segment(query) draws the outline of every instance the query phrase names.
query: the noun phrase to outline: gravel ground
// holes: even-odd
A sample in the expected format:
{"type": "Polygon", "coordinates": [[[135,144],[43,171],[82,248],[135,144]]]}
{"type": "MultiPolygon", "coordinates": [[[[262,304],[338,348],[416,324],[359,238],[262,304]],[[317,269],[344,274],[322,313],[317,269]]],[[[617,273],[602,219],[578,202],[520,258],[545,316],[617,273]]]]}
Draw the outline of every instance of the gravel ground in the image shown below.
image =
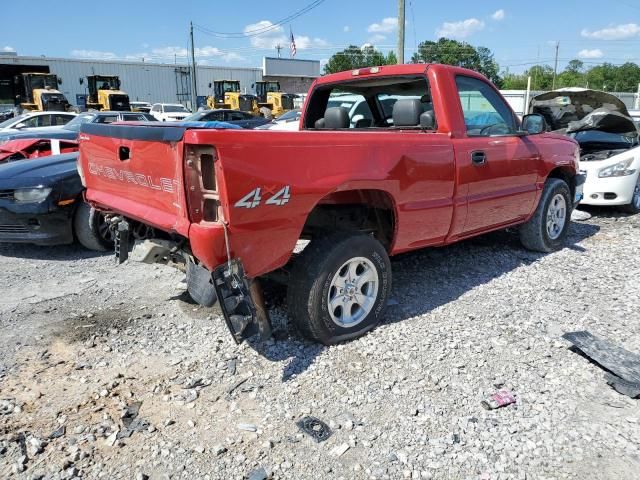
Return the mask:
{"type": "Polygon", "coordinates": [[[640,401],[621,396],[605,384],[602,370],[569,349],[561,334],[583,329],[640,353],[640,299],[636,291],[640,270],[640,219],[594,210],[592,219],[571,225],[570,246],[549,256],[523,251],[513,233],[501,232],[453,246],[407,254],[393,260],[394,288],[385,323],[366,337],[330,349],[303,341],[287,326],[283,292],[273,292],[270,310],[277,328],[276,340],[235,346],[217,311],[185,302],[183,274],[168,267],[127,264],[116,267],[109,255],[97,256],[73,247],[0,246],[4,274],[0,283],[0,478],[201,479],[287,478],[399,479],[549,479],[553,478],[632,479],[640,473],[640,401]],[[296,421],[309,414],[326,422],[333,431],[329,439],[319,443],[299,431],[296,421]],[[514,392],[518,402],[498,410],[484,411],[480,401],[502,387],[514,392]]]}

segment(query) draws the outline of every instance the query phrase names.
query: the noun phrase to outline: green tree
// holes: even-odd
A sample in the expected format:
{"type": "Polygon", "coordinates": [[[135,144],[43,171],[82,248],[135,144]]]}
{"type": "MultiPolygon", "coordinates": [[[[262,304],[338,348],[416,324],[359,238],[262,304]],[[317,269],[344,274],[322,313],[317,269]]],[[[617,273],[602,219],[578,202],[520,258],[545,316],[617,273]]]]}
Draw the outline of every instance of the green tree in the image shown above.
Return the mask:
{"type": "Polygon", "coordinates": [[[372,46],[366,44],[363,48],[352,45],[342,51],[335,54],[328,61],[324,68],[325,74],[340,72],[359,68],[388,65],[397,63],[397,58],[395,52],[389,52],[386,56],[381,52],[377,50],[372,46]]]}
{"type": "Polygon", "coordinates": [[[483,74],[497,85],[500,85],[501,79],[498,73],[499,69],[498,65],[494,58],[493,53],[487,47],[474,47],[470,44],[451,39],[441,38],[437,42],[431,41],[424,41],[419,44],[417,52],[413,56],[411,60],[414,63],[436,63],[459,66],[477,71],[483,74]]]}

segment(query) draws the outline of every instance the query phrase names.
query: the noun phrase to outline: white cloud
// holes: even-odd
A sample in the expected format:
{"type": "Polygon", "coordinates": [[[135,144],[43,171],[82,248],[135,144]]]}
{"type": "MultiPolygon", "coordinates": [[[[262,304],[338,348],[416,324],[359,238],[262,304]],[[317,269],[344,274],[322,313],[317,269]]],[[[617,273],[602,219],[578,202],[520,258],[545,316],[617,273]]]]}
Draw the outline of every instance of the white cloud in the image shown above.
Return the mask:
{"type": "Polygon", "coordinates": [[[583,29],[581,32],[582,37],[601,40],[614,40],[625,39],[635,37],[640,35],[640,25],[633,23],[629,23],[627,24],[614,25],[595,31],[591,31],[587,29],[583,29]]]}
{"type": "Polygon", "coordinates": [[[249,37],[251,45],[256,48],[263,49],[274,49],[278,44],[283,47],[289,44],[289,41],[287,37],[284,33],[284,29],[280,26],[276,26],[271,21],[263,20],[256,23],[245,26],[244,31],[245,35],[249,35],[253,32],[259,31],[263,33],[249,37]]]}
{"type": "MultiPolygon", "coordinates": [[[[100,60],[117,60],[140,61],[144,59],[146,61],[173,62],[176,58],[183,60],[188,58],[189,53],[187,49],[183,47],[171,46],[153,48],[149,51],[136,53],[129,53],[122,55],[118,55],[113,52],[100,51],[94,50],[72,50],[71,56],[78,58],[100,60]]],[[[228,62],[234,61],[245,60],[243,57],[234,52],[226,52],[222,51],[216,47],[209,46],[205,46],[200,48],[196,48],[195,55],[198,60],[213,58],[221,59],[228,62]]]]}
{"type": "Polygon", "coordinates": [[[383,41],[387,38],[385,35],[377,34],[373,34],[368,40],[369,43],[374,44],[379,43],[383,41]]]}
{"type": "Polygon", "coordinates": [[[106,51],[91,50],[81,49],[71,50],[71,56],[78,58],[86,59],[107,60],[111,60],[119,58],[115,53],[106,51]]]}
{"type": "Polygon", "coordinates": [[[491,15],[491,16],[493,20],[498,21],[500,21],[504,19],[505,17],[505,13],[504,9],[500,9],[496,11],[491,15]]]}
{"type": "Polygon", "coordinates": [[[605,55],[601,49],[584,49],[580,51],[577,54],[579,58],[588,59],[596,59],[601,58],[605,55]]]}
{"type": "MultiPolygon", "coordinates": [[[[285,34],[283,27],[274,25],[271,21],[263,20],[253,24],[248,25],[244,27],[245,36],[257,31],[265,32],[258,35],[250,36],[250,42],[253,47],[259,49],[274,49],[279,45],[284,48],[288,47],[290,43],[290,39],[289,35],[285,34]]],[[[324,39],[316,37],[312,38],[305,35],[294,35],[297,50],[326,47],[330,44],[324,39]]]]}
{"type": "Polygon", "coordinates": [[[16,51],[13,47],[9,46],[4,46],[1,51],[4,52],[14,52],[16,51]]]}
{"type": "Polygon", "coordinates": [[[374,23],[368,26],[367,32],[372,33],[376,33],[380,34],[385,33],[387,34],[392,32],[396,29],[398,25],[398,21],[397,17],[388,17],[383,19],[380,23],[374,23]]]}
{"type": "Polygon", "coordinates": [[[343,32],[348,32],[350,31],[350,27],[349,25],[345,25],[343,28],[343,32]]]}
{"type": "Polygon", "coordinates": [[[468,19],[456,22],[444,22],[436,31],[437,37],[456,38],[465,38],[475,33],[484,29],[485,25],[484,21],[474,18],[468,19]]]}

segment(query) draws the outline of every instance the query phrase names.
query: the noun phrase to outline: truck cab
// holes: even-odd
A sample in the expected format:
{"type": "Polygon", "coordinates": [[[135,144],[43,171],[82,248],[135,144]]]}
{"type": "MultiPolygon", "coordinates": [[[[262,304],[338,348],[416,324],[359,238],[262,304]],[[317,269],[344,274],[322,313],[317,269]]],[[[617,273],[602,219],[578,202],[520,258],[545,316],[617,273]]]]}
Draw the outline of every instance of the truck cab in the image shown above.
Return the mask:
{"type": "Polygon", "coordinates": [[[278,117],[290,110],[294,109],[294,101],[297,95],[285,93],[281,91],[279,82],[275,81],[259,81],[255,83],[256,96],[258,100],[258,107],[266,107],[270,109],[273,117],[278,117]]]}
{"type": "Polygon", "coordinates": [[[69,107],[69,103],[64,95],[58,89],[59,85],[59,81],[56,75],[44,73],[24,73],[15,77],[14,81],[21,92],[17,96],[15,104],[26,110],[37,111],[66,111],[69,107]]]}
{"type": "Polygon", "coordinates": [[[92,75],[86,77],[88,90],[87,109],[103,110],[110,111],[131,111],[128,94],[121,90],[121,83],[118,76],[92,75]]]}
{"type": "Polygon", "coordinates": [[[211,89],[213,85],[213,96],[207,97],[207,104],[208,108],[213,109],[221,108],[226,109],[237,110],[256,113],[258,112],[257,100],[255,95],[241,93],[240,82],[236,80],[218,80],[209,85],[211,89]]]}

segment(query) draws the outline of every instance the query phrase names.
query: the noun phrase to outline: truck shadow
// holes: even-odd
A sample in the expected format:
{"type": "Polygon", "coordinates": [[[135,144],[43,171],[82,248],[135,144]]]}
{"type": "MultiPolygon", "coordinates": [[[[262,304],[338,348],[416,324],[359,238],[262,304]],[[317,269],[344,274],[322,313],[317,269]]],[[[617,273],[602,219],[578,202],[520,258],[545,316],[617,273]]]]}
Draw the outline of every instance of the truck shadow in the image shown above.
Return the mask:
{"type": "Polygon", "coordinates": [[[66,245],[48,246],[41,246],[29,244],[22,244],[0,243],[0,257],[22,258],[32,260],[65,261],[87,259],[110,255],[114,255],[112,251],[100,252],[89,250],[76,243],[66,245]]]}
{"type": "MultiPolygon", "coordinates": [[[[525,250],[520,244],[517,232],[509,231],[499,231],[445,247],[426,249],[400,255],[392,258],[393,288],[385,319],[380,326],[369,335],[374,335],[388,325],[427,313],[451,302],[478,286],[485,284],[517,268],[532,264],[548,255],[525,250]]],[[[303,340],[290,324],[279,329],[277,324],[274,329],[276,341],[263,342],[253,339],[248,343],[260,354],[271,361],[286,362],[282,375],[285,382],[307,370],[327,347],[303,340]]],[[[566,248],[580,252],[586,251],[579,243],[597,233],[601,227],[592,224],[572,222],[566,248]]],[[[278,320],[286,313],[286,288],[264,292],[269,299],[270,314],[278,320]]]]}

